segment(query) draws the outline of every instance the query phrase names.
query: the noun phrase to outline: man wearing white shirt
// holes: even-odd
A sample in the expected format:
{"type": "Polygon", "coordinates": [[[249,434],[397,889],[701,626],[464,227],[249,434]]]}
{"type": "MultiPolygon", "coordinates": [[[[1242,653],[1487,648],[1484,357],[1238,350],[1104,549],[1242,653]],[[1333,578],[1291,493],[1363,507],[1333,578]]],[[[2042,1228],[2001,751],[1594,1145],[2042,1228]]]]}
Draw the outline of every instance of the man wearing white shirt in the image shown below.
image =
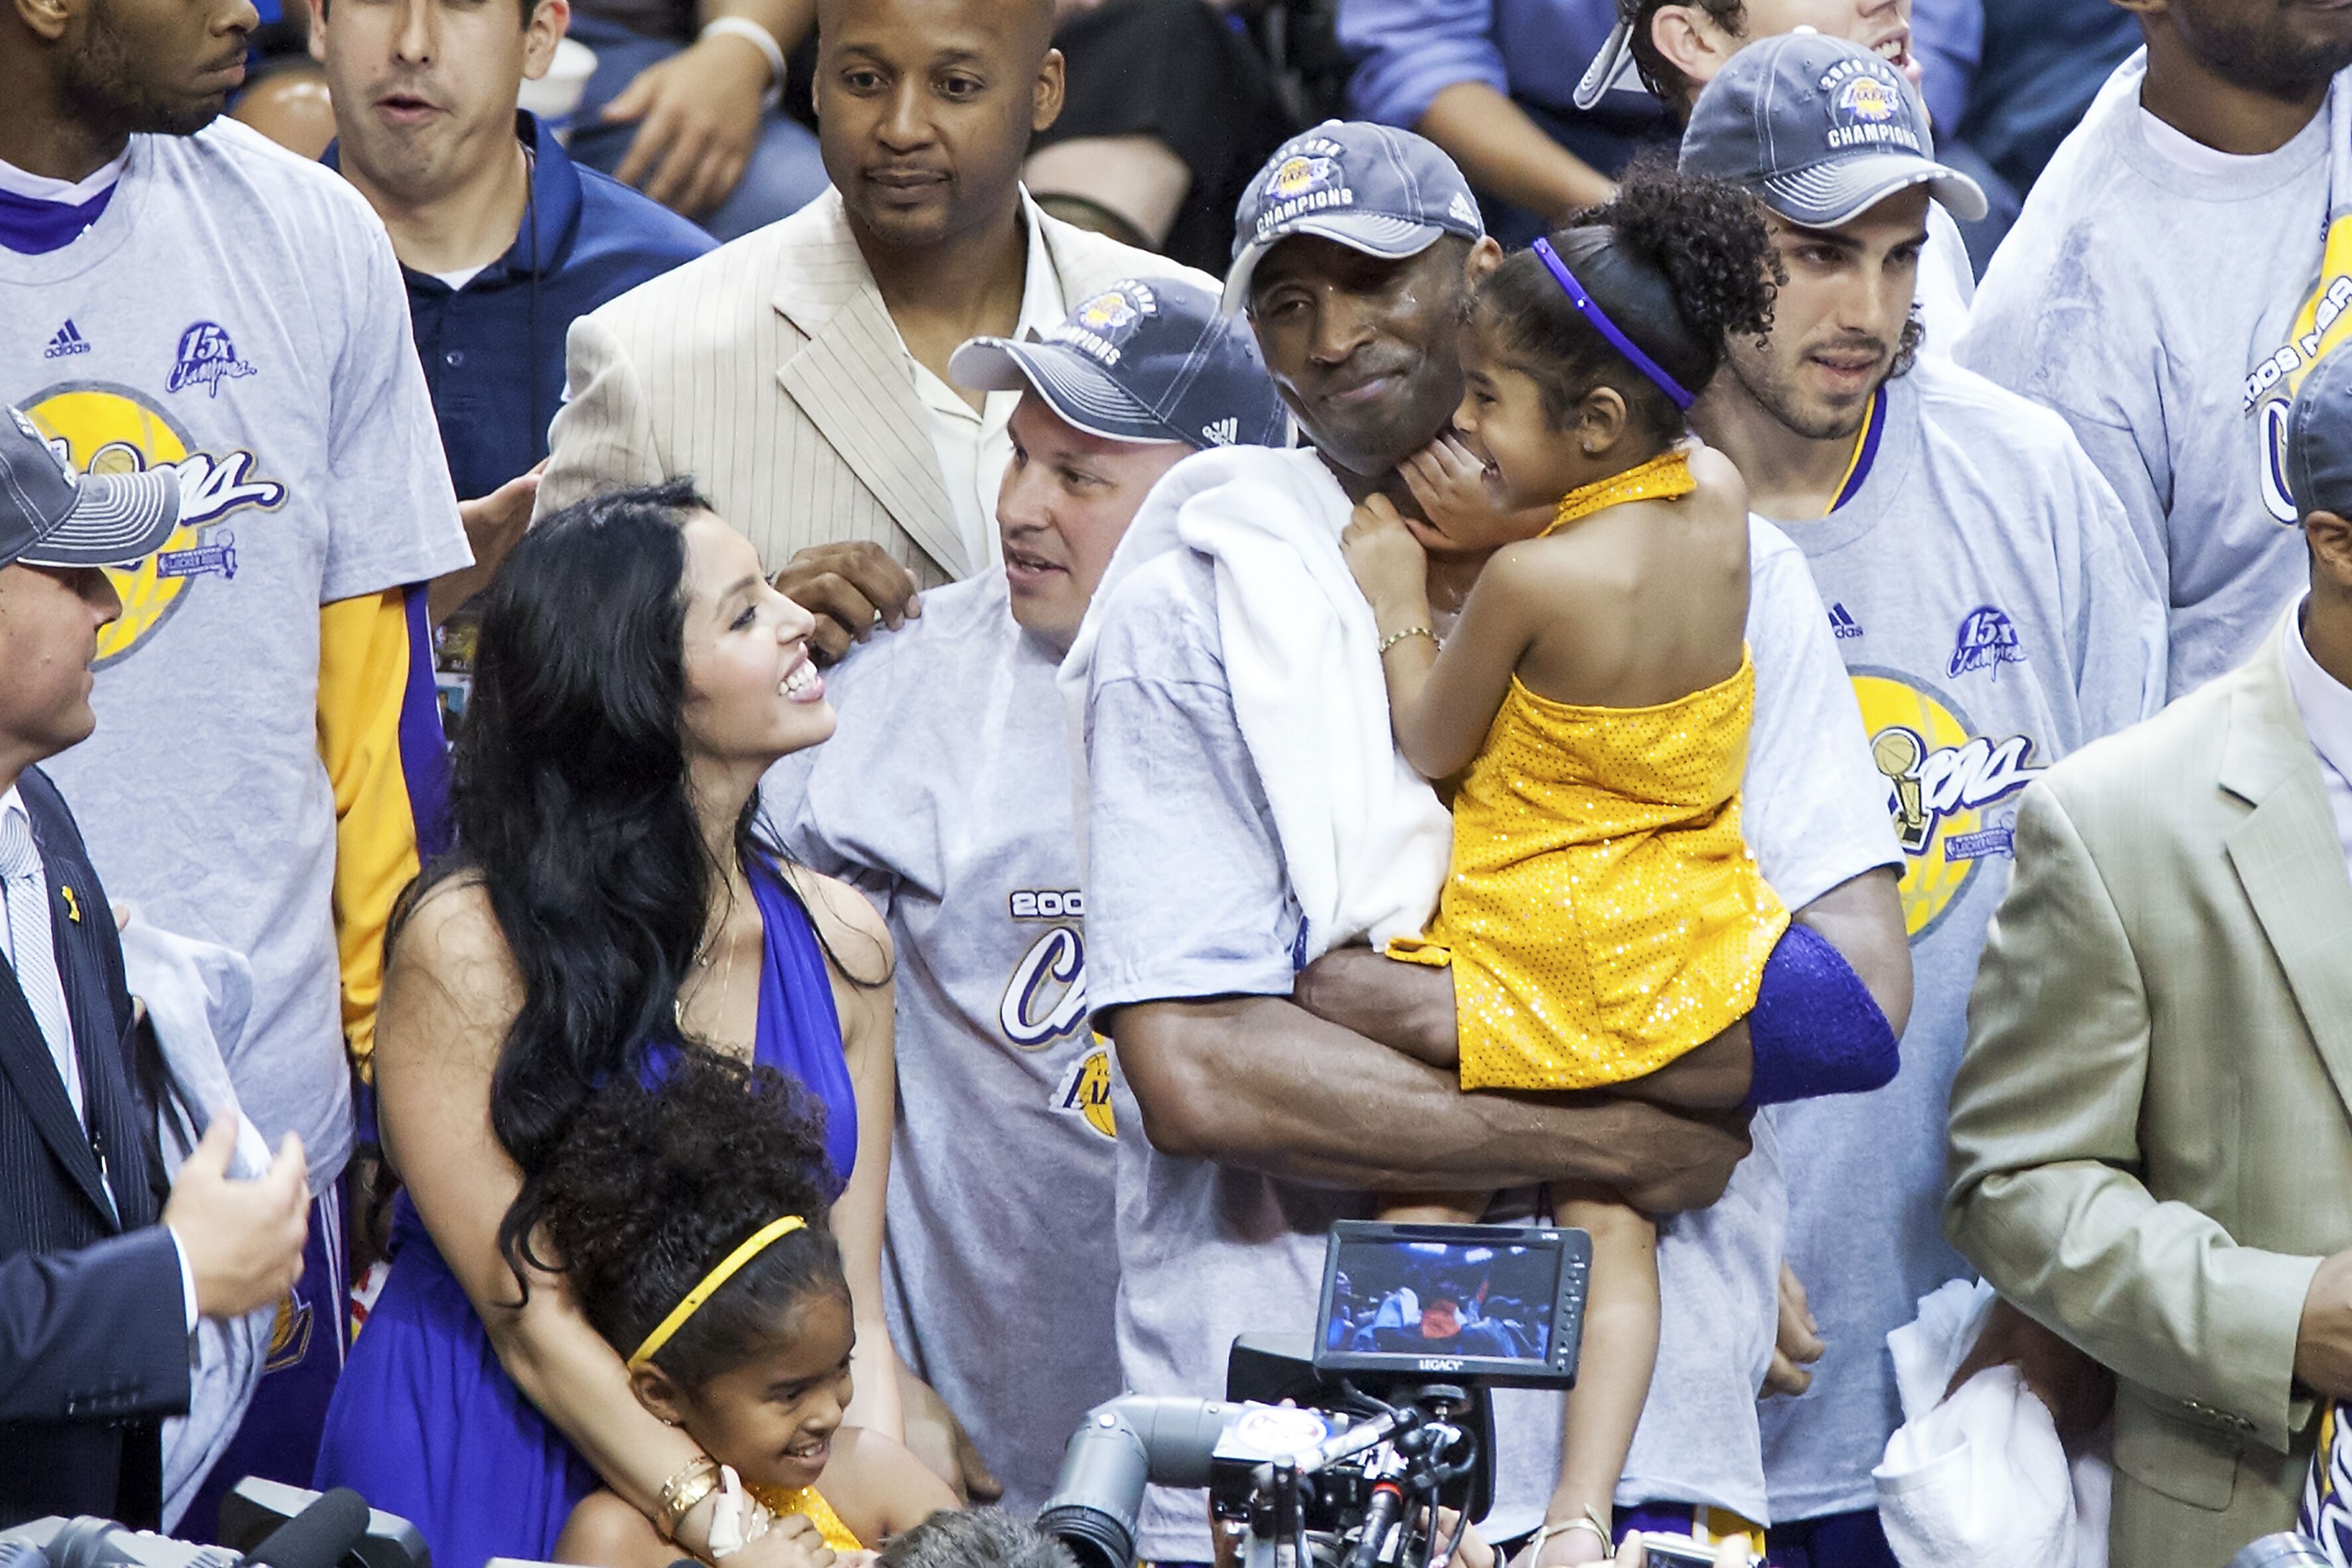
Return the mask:
{"type": "MultiPolygon", "coordinates": [[[[2140,725],[2081,749],[2027,785],[2017,817],[2015,875],[1993,923],[1970,1005],[1970,1038],[1952,1090],[1947,1234],[2008,1300],[2116,1373],[2111,1561],[2138,1568],[2210,1568],[2253,1539],[2294,1525],[2326,1405],[2352,1395],[2352,358],[2326,359],[2302,385],[2286,421],[2283,480],[2302,519],[2310,588],[2248,661],[2140,725]]],[[[2048,1357],[2028,1353],[2021,1370],[2067,1427],[2081,1424],[2048,1357]]]]}
{"type": "Polygon", "coordinates": [[[131,1089],[128,1047],[132,1012],[110,910],[63,799],[36,764],[87,737],[94,726],[89,670],[100,629],[121,612],[103,567],[131,564],[161,545],[179,522],[178,474],[169,467],[128,475],[77,477],[19,410],[0,416],[0,1528],[47,1514],[94,1513],[153,1525],[161,1510],[160,1417],[185,1409],[191,1386],[187,1337],[201,1316],[236,1318],[280,1298],[299,1275],[307,1232],[307,1168],[299,1137],[289,1133],[266,1178],[250,1184],[224,1180],[236,1122],[223,1118],[187,1163],[158,1218],[161,1174],[131,1089]]]}
{"type": "Polygon", "coordinates": [[[2061,413],[2118,496],[2170,605],[2168,695],[2176,698],[2237,667],[2263,643],[2306,581],[2299,520],[2281,482],[2284,412],[2304,374],[2352,329],[2337,308],[2352,271],[2352,10],[2334,6],[2239,4],[2236,0],[2134,0],[2147,46],[2122,65],[2048,165],[1986,272],[1956,356],[1963,365],[2061,413]]]}

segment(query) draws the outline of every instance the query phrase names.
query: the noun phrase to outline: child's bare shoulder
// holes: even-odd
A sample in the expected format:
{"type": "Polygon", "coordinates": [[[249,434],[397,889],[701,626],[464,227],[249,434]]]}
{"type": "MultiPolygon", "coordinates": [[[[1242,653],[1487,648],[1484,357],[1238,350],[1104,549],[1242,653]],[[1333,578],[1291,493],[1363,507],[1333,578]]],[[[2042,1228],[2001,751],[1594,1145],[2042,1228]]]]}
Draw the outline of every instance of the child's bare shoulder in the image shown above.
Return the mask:
{"type": "Polygon", "coordinates": [[[1479,588],[1492,596],[1544,612],[1547,618],[1589,599],[1623,592],[1630,584],[1633,563],[1626,552],[1611,541],[1606,525],[1598,529],[1581,529],[1521,541],[1499,549],[1480,573],[1479,588]]]}
{"type": "Polygon", "coordinates": [[[1736,521],[1744,526],[1748,509],[1748,496],[1743,476],[1727,455],[1694,438],[1685,447],[1692,478],[1698,488],[1684,500],[1713,518],[1727,521],[1736,521]]]}

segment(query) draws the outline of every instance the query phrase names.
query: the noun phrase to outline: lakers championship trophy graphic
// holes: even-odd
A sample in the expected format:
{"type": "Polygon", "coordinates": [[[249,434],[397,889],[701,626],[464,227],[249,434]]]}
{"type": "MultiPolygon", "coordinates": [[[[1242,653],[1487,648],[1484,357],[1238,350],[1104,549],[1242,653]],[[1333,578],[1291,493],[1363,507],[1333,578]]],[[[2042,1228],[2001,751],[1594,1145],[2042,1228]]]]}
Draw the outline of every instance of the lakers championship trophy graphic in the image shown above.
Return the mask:
{"type": "Polygon", "coordinates": [[[1891,781],[1895,793],[1894,822],[1899,843],[1906,852],[1916,854],[1925,849],[1931,837],[1929,817],[1924,808],[1922,786],[1917,772],[1925,756],[1924,742],[1910,730],[1897,726],[1884,731],[1872,741],[1872,753],[1876,768],[1891,781]]]}

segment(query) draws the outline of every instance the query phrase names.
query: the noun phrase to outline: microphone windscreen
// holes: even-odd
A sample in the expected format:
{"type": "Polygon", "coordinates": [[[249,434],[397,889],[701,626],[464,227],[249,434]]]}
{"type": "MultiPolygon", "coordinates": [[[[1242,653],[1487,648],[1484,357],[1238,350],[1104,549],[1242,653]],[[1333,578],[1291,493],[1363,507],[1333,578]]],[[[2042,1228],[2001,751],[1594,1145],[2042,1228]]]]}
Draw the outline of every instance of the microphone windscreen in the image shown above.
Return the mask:
{"type": "Polygon", "coordinates": [[[345,1487],[328,1491],[263,1540],[244,1560],[245,1568],[335,1568],[344,1555],[366,1532],[371,1516],[368,1503],[356,1492],[345,1487]]]}

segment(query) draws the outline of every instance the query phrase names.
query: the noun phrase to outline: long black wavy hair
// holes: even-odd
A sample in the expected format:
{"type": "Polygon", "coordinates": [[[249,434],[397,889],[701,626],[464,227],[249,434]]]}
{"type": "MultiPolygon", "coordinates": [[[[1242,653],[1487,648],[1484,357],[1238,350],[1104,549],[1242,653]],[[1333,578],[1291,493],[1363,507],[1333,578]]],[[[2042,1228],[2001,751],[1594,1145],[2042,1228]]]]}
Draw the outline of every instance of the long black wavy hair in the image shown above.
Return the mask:
{"type": "MultiPolygon", "coordinates": [[[[1715,375],[1733,337],[1769,332],[1775,290],[1785,276],[1752,196],[1732,184],[1703,178],[1636,174],[1612,202],[1582,214],[1548,237],[1552,247],[1613,323],[1685,390],[1697,395],[1715,375]]],[[[1509,257],[1483,281],[1469,307],[1539,388],[1549,419],[1564,428],[1585,395],[1605,384],[1623,396],[1636,426],[1654,437],[1674,439],[1686,428],[1684,413],[1665,393],[1635,367],[1578,310],[1538,256],[1529,249],[1509,257]]]]}
{"type": "MultiPolygon", "coordinates": [[[[709,506],[687,478],[591,498],[530,530],[485,595],[467,710],[454,752],[451,813],[457,847],[415,880],[396,911],[387,940],[395,942],[408,911],[436,885],[463,875],[479,880],[520,973],[524,993],[495,1067],[489,1106],[492,1131],[522,1173],[522,1187],[499,1225],[499,1245],[526,1298],[532,1232],[544,1212],[544,1169],[575,1115],[606,1080],[641,1078],[655,1049],[706,1049],[677,1036],[677,994],[706,932],[711,899],[728,875],[712,858],[692,808],[684,731],[685,521],[709,506]]],[[[757,820],[756,793],[734,826],[734,853],[746,870],[782,858],[757,820]]]]}
{"type": "Polygon", "coordinates": [[[819,1294],[848,1295],[839,1250],[828,1226],[825,1194],[832,1184],[820,1105],[777,1070],[705,1052],[682,1062],[656,1087],[617,1079],[584,1105],[552,1153],[542,1181],[541,1224],[585,1318],[621,1357],[627,1358],[713,1268],[760,1230],[786,1215],[800,1216],[806,1225],[771,1242],[709,1297],[651,1360],[689,1392],[739,1365],[770,1342],[801,1302],[819,1294]]]}

